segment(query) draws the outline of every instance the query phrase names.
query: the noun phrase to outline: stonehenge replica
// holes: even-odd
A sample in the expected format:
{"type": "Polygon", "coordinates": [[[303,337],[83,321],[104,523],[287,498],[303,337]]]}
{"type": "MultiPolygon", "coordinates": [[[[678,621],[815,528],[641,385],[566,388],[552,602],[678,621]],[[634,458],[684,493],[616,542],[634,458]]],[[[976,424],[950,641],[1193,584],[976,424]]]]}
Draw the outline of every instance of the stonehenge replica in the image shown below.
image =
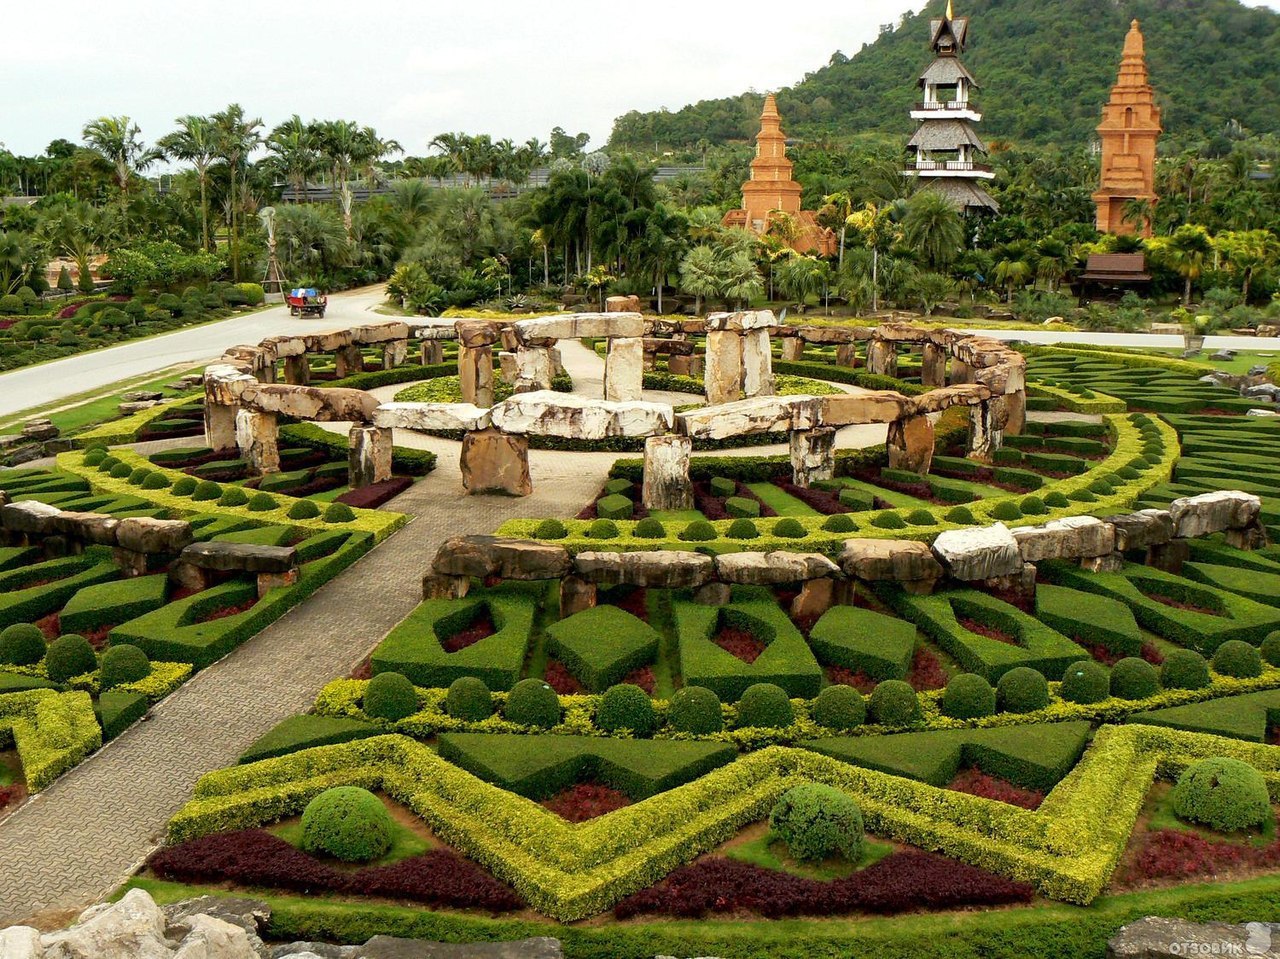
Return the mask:
{"type": "Polygon", "coordinates": [[[952,406],[967,407],[970,422],[968,456],[988,462],[1007,434],[1021,433],[1026,420],[1025,359],[999,340],[893,322],[876,327],[781,327],[771,311],[746,311],[692,320],[647,319],[637,312],[556,314],[511,321],[460,319],[450,324],[397,321],[300,336],[272,337],[255,346],[233,347],[205,377],[206,442],[212,449],[236,448],[257,474],[279,471],[278,418],[350,424],[350,485],[359,488],[391,479],[393,429],[463,433],[461,468],[466,492],[525,496],[533,492],[527,456],[530,436],[587,441],[618,437],[645,441],[644,504],[649,509],[685,509],[693,504],[688,462],[695,442],[769,433],[789,433],[794,482],[802,487],[833,476],[837,430],[856,424],[886,424],[890,466],[924,474],[931,468],[936,418],[952,406]],[[419,340],[423,365],[442,363],[445,340],[457,342],[461,403],[381,403],[364,390],[311,385],[310,357],[331,353],[339,378],[364,370],[364,348],[380,347],[384,370],[405,364],[411,339],[419,340]],[[806,345],[836,345],[838,365],[853,366],[864,343],[869,373],[894,377],[901,349],[921,352],[923,393],[912,397],[889,389],[820,397],[775,395],[771,338],[783,338],[783,357],[801,359],[806,345]],[[560,365],[559,340],[603,340],[606,344],[603,395],[595,400],[551,390],[560,365]],[[669,356],[669,369],[680,376],[701,372],[708,406],[677,414],[672,406],[643,401],[643,376],[661,354],[669,356]],[[495,404],[495,359],[511,380],[515,395],[495,404]],[[706,335],[705,355],[698,356],[692,336],[706,335]]]}

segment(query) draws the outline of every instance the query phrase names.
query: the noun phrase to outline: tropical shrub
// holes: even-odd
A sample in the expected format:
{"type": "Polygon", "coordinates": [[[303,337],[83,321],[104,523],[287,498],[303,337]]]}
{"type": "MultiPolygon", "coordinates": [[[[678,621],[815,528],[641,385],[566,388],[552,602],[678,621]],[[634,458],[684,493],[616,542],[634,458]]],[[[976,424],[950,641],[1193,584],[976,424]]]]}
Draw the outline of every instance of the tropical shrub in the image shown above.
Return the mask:
{"type": "Polygon", "coordinates": [[[111,645],[103,654],[100,669],[100,688],[104,691],[124,684],[137,682],[147,677],[151,672],[151,664],[145,653],[139,647],[129,644],[111,645]]]}
{"type": "Polygon", "coordinates": [[[1265,779],[1261,772],[1240,760],[1229,758],[1210,758],[1195,763],[1182,773],[1172,793],[1173,810],[1181,818],[1206,825],[1217,831],[1232,832],[1263,825],[1274,815],[1265,779]]]}
{"type": "Polygon", "coordinates": [[[46,672],[50,680],[59,683],[64,683],[76,677],[95,671],[99,666],[92,647],[84,637],[76,634],[69,634],[60,637],[49,644],[45,659],[46,672]]]}
{"type": "Polygon", "coordinates": [[[609,733],[627,730],[640,737],[651,736],[657,726],[656,714],[649,696],[639,687],[627,683],[610,687],[602,696],[597,707],[596,724],[609,733]]]}
{"type": "Polygon", "coordinates": [[[302,815],[302,847],[308,852],[325,854],[345,862],[368,862],[384,855],[390,850],[393,839],[393,827],[390,815],[381,801],[367,790],[352,785],[325,790],[308,803],[302,815]]]}
{"type": "Polygon", "coordinates": [[[27,666],[37,663],[45,657],[48,646],[41,630],[33,624],[20,623],[9,626],[0,632],[0,664],[27,666]]]}
{"type": "Polygon", "coordinates": [[[915,691],[907,682],[899,680],[887,680],[878,684],[873,691],[870,700],[870,715],[875,723],[890,727],[908,726],[918,721],[921,717],[920,705],[915,691]]]}
{"type": "Polygon", "coordinates": [[[811,712],[813,719],[820,725],[828,729],[839,732],[846,732],[857,728],[865,722],[867,711],[866,702],[859,691],[849,686],[841,685],[832,685],[822,691],[812,705],[811,712]]]}
{"type": "Polygon", "coordinates": [[[1083,660],[1068,667],[1064,673],[1058,694],[1067,702],[1086,704],[1100,702],[1110,696],[1110,679],[1108,671],[1099,663],[1089,660],[1083,660]]]}
{"type": "Polygon", "coordinates": [[[503,714],[507,720],[515,724],[540,728],[552,728],[560,722],[560,706],[558,697],[554,691],[545,681],[535,678],[529,678],[521,681],[514,686],[508,695],[503,714]]]}
{"type": "Polygon", "coordinates": [[[756,683],[745,690],[738,704],[738,714],[737,727],[742,728],[754,727],[776,729],[789,727],[794,721],[794,713],[787,692],[779,686],[771,683],[756,683]]]}
{"type": "Polygon", "coordinates": [[[1242,679],[1259,677],[1262,672],[1262,659],[1259,650],[1242,640],[1229,640],[1221,645],[1213,654],[1212,663],[1213,670],[1222,675],[1242,679]]]}
{"type": "Polygon", "coordinates": [[[819,784],[804,784],[790,789],[779,798],[770,815],[770,830],[785,842],[792,857],[802,861],[820,861],[838,853],[853,863],[861,857],[864,840],[864,826],[860,809],[852,797],[836,788],[819,784]]]}
{"type": "Polygon", "coordinates": [[[1207,663],[1202,655],[1192,650],[1178,649],[1169,653],[1161,667],[1160,674],[1161,685],[1167,689],[1201,689],[1209,685],[1211,680],[1207,663]]]}
{"type": "Polygon", "coordinates": [[[997,701],[1001,711],[1021,714],[1037,711],[1048,706],[1049,698],[1048,680],[1038,671],[1029,667],[1021,666],[1012,669],[1001,676],[997,684],[997,701]]]}
{"type": "Polygon", "coordinates": [[[974,719],[993,714],[996,710],[997,693],[985,677],[972,673],[962,673],[949,681],[944,692],[941,704],[943,714],[949,717],[959,719],[974,719]]]}
{"type": "Polygon", "coordinates": [[[1138,657],[1126,657],[1115,664],[1111,671],[1110,686],[1112,696],[1128,700],[1142,700],[1154,695],[1160,690],[1159,673],[1155,666],[1138,657]]]}

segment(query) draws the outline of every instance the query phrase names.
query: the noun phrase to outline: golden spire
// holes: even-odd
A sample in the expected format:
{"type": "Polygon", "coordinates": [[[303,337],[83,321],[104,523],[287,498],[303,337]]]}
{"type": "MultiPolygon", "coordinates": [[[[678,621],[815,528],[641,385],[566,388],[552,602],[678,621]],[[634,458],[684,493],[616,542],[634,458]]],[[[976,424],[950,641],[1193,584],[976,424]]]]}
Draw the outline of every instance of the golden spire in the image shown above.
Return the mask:
{"type": "Polygon", "coordinates": [[[947,4],[946,17],[949,21],[954,19],[953,0],[948,0],[947,4]]]}
{"type": "Polygon", "coordinates": [[[1125,40],[1124,57],[1142,57],[1145,53],[1144,39],[1138,18],[1131,21],[1130,30],[1125,40]]]}

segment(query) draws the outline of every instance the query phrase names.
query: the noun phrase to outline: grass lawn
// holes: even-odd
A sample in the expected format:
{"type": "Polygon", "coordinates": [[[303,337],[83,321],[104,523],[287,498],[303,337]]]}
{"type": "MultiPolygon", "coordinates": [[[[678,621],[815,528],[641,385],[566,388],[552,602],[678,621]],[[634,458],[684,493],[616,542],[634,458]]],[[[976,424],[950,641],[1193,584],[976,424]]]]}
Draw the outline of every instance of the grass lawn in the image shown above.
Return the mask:
{"type": "Polygon", "coordinates": [[[5,787],[20,781],[20,762],[15,752],[14,751],[0,752],[0,787],[5,787]]]}
{"type": "MultiPolygon", "coordinates": [[[[852,478],[843,477],[838,480],[848,488],[870,493],[886,502],[893,508],[904,508],[913,509],[918,508],[931,509],[936,505],[928,501],[907,494],[886,489],[864,481],[852,478]]],[[[1004,491],[1000,491],[1000,496],[1009,495],[1004,491]]]]}
{"type": "Polygon", "coordinates": [[[671,523],[668,533],[677,532],[685,525],[692,522],[706,519],[705,515],[697,510],[691,509],[689,510],[665,510],[651,511],[648,516],[666,525],[671,523]]]}
{"type": "Polygon", "coordinates": [[[844,878],[881,860],[894,851],[894,846],[868,837],[863,846],[862,854],[857,861],[851,861],[841,856],[836,856],[817,863],[805,863],[790,858],[785,842],[769,830],[762,835],[727,849],[724,854],[729,858],[761,867],[819,881],[829,881],[844,878]]]}
{"type": "Polygon", "coordinates": [[[816,510],[769,482],[747,484],[747,488],[765,504],[776,512],[778,516],[809,517],[823,515],[816,510]]]}
{"type": "MultiPolygon", "coordinates": [[[[1209,359],[1216,350],[1205,349],[1200,356],[1191,359],[1190,362],[1205,366],[1206,370],[1215,369],[1238,375],[1245,375],[1253,366],[1260,365],[1266,366],[1275,361],[1280,355],[1280,347],[1269,349],[1244,351],[1235,347],[1229,348],[1237,351],[1236,359],[1228,361],[1220,361],[1209,359]]],[[[1181,348],[1148,348],[1146,352],[1174,357],[1181,360],[1183,351],[1181,348]]],[[[1241,338],[1241,343],[1249,343],[1248,338],[1241,338]]]]}

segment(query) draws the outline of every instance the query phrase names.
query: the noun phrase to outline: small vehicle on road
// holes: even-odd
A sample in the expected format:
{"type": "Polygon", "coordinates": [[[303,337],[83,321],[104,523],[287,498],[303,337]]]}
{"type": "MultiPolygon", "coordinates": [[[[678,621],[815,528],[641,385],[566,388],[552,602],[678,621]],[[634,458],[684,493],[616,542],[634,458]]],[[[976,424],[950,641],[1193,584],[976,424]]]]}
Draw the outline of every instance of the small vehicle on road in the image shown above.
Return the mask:
{"type": "Polygon", "coordinates": [[[285,297],[292,316],[324,318],[327,307],[327,296],[319,293],[315,288],[295,288],[285,297]]]}

